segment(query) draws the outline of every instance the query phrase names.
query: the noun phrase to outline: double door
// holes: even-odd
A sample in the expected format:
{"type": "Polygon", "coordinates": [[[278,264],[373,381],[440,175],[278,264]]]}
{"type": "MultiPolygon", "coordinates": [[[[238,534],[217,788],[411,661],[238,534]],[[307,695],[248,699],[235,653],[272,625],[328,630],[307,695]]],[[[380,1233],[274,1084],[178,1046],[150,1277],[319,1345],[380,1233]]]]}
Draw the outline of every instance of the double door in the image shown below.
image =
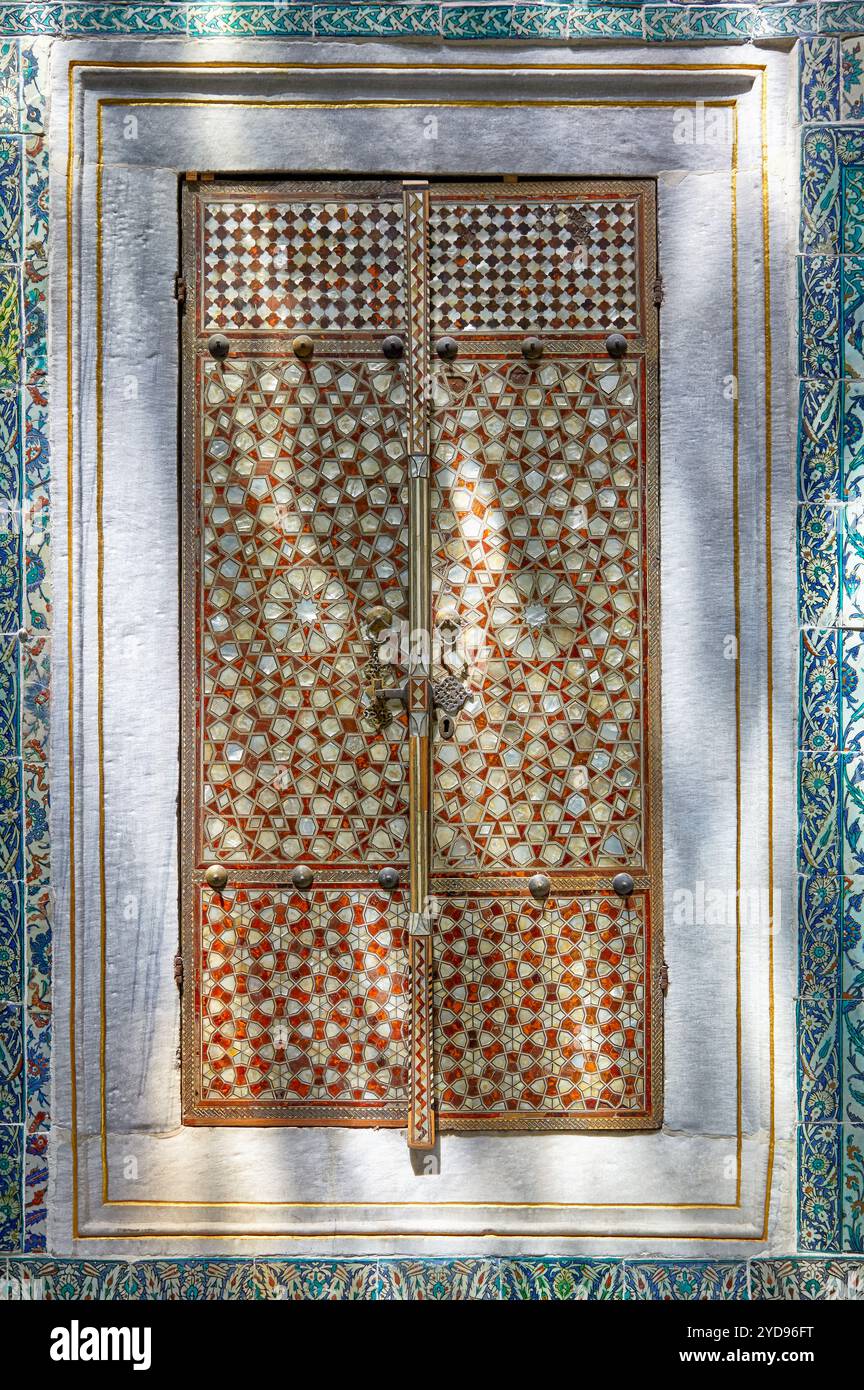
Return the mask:
{"type": "Polygon", "coordinates": [[[184,956],[183,1095],[188,1124],[406,1125],[411,1146],[432,1147],[439,1128],[650,1128],[661,1121],[660,846],[656,479],[657,331],[654,191],[651,182],[239,184],[202,179],[184,186],[181,870],[184,956]]]}

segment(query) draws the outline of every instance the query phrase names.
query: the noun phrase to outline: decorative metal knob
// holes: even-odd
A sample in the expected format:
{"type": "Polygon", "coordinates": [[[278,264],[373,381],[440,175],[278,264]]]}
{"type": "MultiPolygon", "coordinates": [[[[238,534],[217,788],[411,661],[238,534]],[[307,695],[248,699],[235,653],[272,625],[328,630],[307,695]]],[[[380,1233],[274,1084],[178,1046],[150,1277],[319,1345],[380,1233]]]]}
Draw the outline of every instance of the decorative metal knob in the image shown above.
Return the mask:
{"type": "Polygon", "coordinates": [[[625,338],[622,334],[614,332],[608,335],[605,345],[607,352],[612,358],[619,359],[624,357],[627,352],[627,342],[625,338]]]}
{"type": "Polygon", "coordinates": [[[388,891],[392,891],[399,887],[401,880],[401,876],[400,872],[396,867],[388,866],[380,870],[377,877],[379,886],[383,889],[388,891]]]}
{"type": "Polygon", "coordinates": [[[208,339],[207,346],[211,356],[217,361],[221,361],[227,358],[230,350],[230,344],[228,339],[225,335],[217,333],[212,335],[208,339]]]}
{"type": "Polygon", "coordinates": [[[455,339],[449,336],[443,336],[436,341],[435,348],[438,357],[445,361],[452,361],[457,357],[458,351],[458,345],[455,339]]]}
{"type": "Polygon", "coordinates": [[[299,865],[292,870],[291,879],[292,885],[298,890],[302,892],[308,891],[311,887],[314,881],[314,875],[312,870],[306,865],[299,865]]]}
{"type": "Polygon", "coordinates": [[[220,892],[225,888],[228,882],[228,872],[226,868],[219,864],[212,864],[205,871],[204,878],[207,885],[214,890],[220,892]]]}
{"type": "Polygon", "coordinates": [[[292,350],[297,358],[301,360],[307,360],[313,357],[314,349],[314,342],[312,338],[304,334],[294,338],[292,342],[292,350]]]}
{"type": "Polygon", "coordinates": [[[541,903],[548,897],[551,889],[551,885],[549,877],[544,874],[538,873],[529,878],[528,885],[529,891],[536,902],[541,903]]]}
{"type": "Polygon", "coordinates": [[[522,354],[526,361],[539,361],[543,354],[543,343],[541,339],[533,336],[529,336],[522,341],[521,348],[522,354]]]}
{"type": "Polygon", "coordinates": [[[383,340],[382,349],[384,357],[390,360],[397,360],[403,357],[404,351],[404,343],[401,337],[397,335],[389,335],[383,340]]]}
{"type": "Polygon", "coordinates": [[[612,886],[615,893],[624,898],[628,897],[634,890],[634,881],[631,875],[625,872],[616,875],[613,879],[612,886]]]}

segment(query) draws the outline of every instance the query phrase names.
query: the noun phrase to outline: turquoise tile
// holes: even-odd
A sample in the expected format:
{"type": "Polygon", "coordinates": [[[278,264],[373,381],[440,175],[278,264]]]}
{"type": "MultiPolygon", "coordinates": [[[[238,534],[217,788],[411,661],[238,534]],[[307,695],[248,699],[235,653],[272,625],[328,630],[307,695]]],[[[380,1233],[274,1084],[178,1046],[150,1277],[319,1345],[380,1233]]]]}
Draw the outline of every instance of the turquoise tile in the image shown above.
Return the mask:
{"type": "Polygon", "coordinates": [[[22,152],[20,136],[1,136],[0,141],[0,263],[15,263],[21,260],[23,239],[22,228],[22,203],[21,194],[22,152]]]}
{"type": "Polygon", "coordinates": [[[840,1010],[841,1019],[840,1042],[842,1053],[842,1108],[840,1117],[845,1125],[864,1126],[864,1000],[860,997],[842,1000],[840,1010]]]}
{"type": "Polygon", "coordinates": [[[63,4],[20,3],[0,4],[0,34],[15,34],[26,35],[35,34],[58,35],[62,34],[63,16],[63,4]]]}
{"type": "Polygon", "coordinates": [[[803,252],[817,253],[821,256],[834,256],[841,248],[841,213],[843,201],[843,177],[836,133],[832,129],[819,126],[805,129],[802,145],[801,209],[801,248],[803,252]]]}
{"type": "Polygon", "coordinates": [[[667,4],[663,5],[646,5],[644,9],[645,36],[648,41],[748,41],[757,26],[757,7],[745,5],[713,5],[667,4]]]}
{"type": "Polygon", "coordinates": [[[19,116],[20,90],[19,46],[17,40],[0,41],[0,132],[15,132],[20,129],[19,116]]]}
{"type": "Polygon", "coordinates": [[[854,382],[845,382],[842,387],[843,415],[842,490],[844,497],[850,500],[864,498],[864,383],[854,382]]]}
{"type": "Polygon", "coordinates": [[[846,878],[864,877],[864,758],[856,754],[840,754],[838,761],[838,770],[840,775],[841,815],[841,838],[842,872],[846,878]]]}
{"type": "Polygon", "coordinates": [[[28,1298],[49,1301],[102,1301],[115,1300],[123,1296],[123,1289],[129,1278],[129,1265],[123,1261],[84,1259],[67,1260],[50,1257],[46,1258],[31,1257],[25,1260],[9,1261],[9,1273],[22,1285],[29,1284],[28,1298]]]}
{"type": "Polygon", "coordinates": [[[797,1006],[798,1056],[798,1108],[800,1121],[805,1124],[835,1122],[841,1120],[841,1059],[839,1001],[835,992],[810,995],[799,1000],[797,1006]]]}
{"type": "MultiPolygon", "coordinates": [[[[25,627],[39,633],[46,631],[52,626],[52,604],[50,558],[50,516],[48,490],[44,485],[30,484],[27,489],[23,542],[25,573],[25,588],[23,596],[23,623],[25,627]]],[[[0,582],[2,579],[2,536],[0,536],[0,582]]]]}
{"type": "Polygon", "coordinates": [[[642,7],[622,4],[610,4],[594,5],[586,3],[569,6],[568,35],[569,39],[606,37],[615,38],[631,38],[641,40],[643,32],[642,7]]]}
{"type": "Polygon", "coordinates": [[[468,39],[509,38],[512,20],[513,7],[505,5],[481,5],[464,4],[442,6],[442,34],[445,39],[468,39]]]}
{"type": "Polygon", "coordinates": [[[20,881],[23,877],[23,852],[21,814],[21,763],[16,759],[0,760],[0,878],[20,881]]]}
{"type": "Polygon", "coordinates": [[[807,3],[789,4],[779,3],[766,5],[760,4],[756,12],[752,32],[754,39],[762,39],[787,36],[814,35],[819,32],[817,3],[807,3]]]}
{"type": "Polygon", "coordinates": [[[836,626],[839,620],[840,606],[840,506],[805,503],[799,506],[798,546],[799,572],[799,614],[802,627],[824,628],[836,626]]]}
{"type": "MultiPolygon", "coordinates": [[[[840,1191],[842,1127],[835,1123],[798,1126],[798,1220],[799,1248],[806,1251],[835,1251],[840,1249],[841,1229],[840,1191]]],[[[765,1291],[758,1292],[753,1289],[752,1297],[790,1297],[795,1295],[765,1291]]]]}
{"type": "Polygon", "coordinates": [[[803,378],[836,380],[842,376],[842,360],[839,333],[841,321],[841,288],[840,257],[835,255],[806,255],[799,257],[800,326],[799,343],[799,375],[803,378]]]}
{"type": "Polygon", "coordinates": [[[839,511],[840,529],[839,535],[841,551],[841,603],[840,620],[843,627],[864,628],[864,500],[859,499],[842,506],[839,511]]]}
{"type": "Polygon", "coordinates": [[[352,36],[437,36],[439,32],[439,6],[435,4],[358,4],[315,5],[313,9],[314,29],[317,36],[347,37],[352,36]]]}
{"type": "Polygon", "coordinates": [[[864,1267],[847,1260],[832,1258],[821,1259],[804,1256],[750,1261],[751,1298],[755,1300],[786,1301],[802,1301],[843,1300],[860,1296],[864,1267]]]}
{"type": "Polygon", "coordinates": [[[802,122],[837,121],[840,115],[840,45],[836,38],[821,36],[803,40],[799,46],[800,117],[802,122]]]}
{"type": "Polygon", "coordinates": [[[549,4],[525,4],[512,6],[511,38],[567,38],[569,5],[551,3],[549,4]]]}
{"type": "Polygon", "coordinates": [[[23,1002],[23,965],[24,957],[22,893],[20,884],[9,880],[0,880],[0,1001],[18,1003],[23,1002]]]}
{"type": "Polygon", "coordinates": [[[864,169],[857,167],[843,169],[843,251],[847,253],[864,253],[864,169]]]}
{"type": "Polygon", "coordinates": [[[843,373],[847,378],[864,380],[864,256],[847,255],[842,258],[843,349],[843,373]]]}
{"type": "Polygon", "coordinates": [[[70,3],[65,6],[64,19],[65,31],[68,36],[95,34],[141,34],[185,35],[186,30],[186,6],[182,4],[162,3],[134,3],[112,4],[70,3]]]}
{"type": "Polygon", "coordinates": [[[0,267],[0,389],[17,384],[21,378],[21,313],[20,306],[21,288],[19,271],[13,267],[0,267]]]}
{"type": "Polygon", "coordinates": [[[840,712],[840,744],[845,752],[864,754],[864,631],[852,629],[837,632],[840,657],[840,687],[841,691],[840,712]]]}
{"type": "Polygon", "coordinates": [[[864,30],[864,3],[859,3],[854,0],[822,0],[820,11],[820,31],[825,34],[853,34],[864,30]]]}
{"type": "Polygon", "coordinates": [[[188,6],[188,33],[192,37],[225,36],[290,36],[313,35],[313,11],[311,6],[302,4],[274,5],[249,3],[229,4],[223,3],[203,4],[193,3],[188,6]]]}

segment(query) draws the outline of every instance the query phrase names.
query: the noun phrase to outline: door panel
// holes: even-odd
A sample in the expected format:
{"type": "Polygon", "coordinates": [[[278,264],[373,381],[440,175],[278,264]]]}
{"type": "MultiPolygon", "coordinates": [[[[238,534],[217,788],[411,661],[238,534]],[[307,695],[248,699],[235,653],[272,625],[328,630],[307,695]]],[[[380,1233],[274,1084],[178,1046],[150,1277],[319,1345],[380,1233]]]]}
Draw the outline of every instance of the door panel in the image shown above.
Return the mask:
{"type": "Polygon", "coordinates": [[[657,474],[657,326],[654,185],[633,181],[510,185],[192,184],[184,193],[184,272],[190,288],[184,330],[182,883],[183,887],[183,1112],[187,1123],[406,1124],[413,1147],[431,1147],[437,1129],[649,1128],[660,1123],[662,1095],[657,474]],[[378,886],[383,866],[399,871],[397,887],[378,886]],[[311,335],[311,357],[297,356],[295,335],[311,335]],[[298,865],[312,870],[311,887],[291,884],[298,865]],[[444,335],[456,340],[455,360],[435,350],[444,335]],[[609,333],[624,335],[623,356],[606,346],[609,333]],[[403,691],[403,707],[383,699],[384,688],[403,691]],[[452,731],[441,719],[453,696],[452,731]],[[402,356],[384,353],[396,333],[402,356]]]}

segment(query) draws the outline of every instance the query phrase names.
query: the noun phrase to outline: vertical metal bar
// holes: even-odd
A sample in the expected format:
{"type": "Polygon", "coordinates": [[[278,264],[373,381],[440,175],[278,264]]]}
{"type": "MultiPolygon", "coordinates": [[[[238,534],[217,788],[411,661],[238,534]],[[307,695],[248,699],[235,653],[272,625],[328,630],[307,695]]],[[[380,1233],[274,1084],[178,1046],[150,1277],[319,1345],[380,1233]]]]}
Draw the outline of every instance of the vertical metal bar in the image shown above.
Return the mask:
{"type": "Polygon", "coordinates": [[[417,181],[403,184],[409,339],[407,357],[408,388],[409,514],[409,644],[408,671],[410,934],[411,989],[411,1070],[408,1141],[411,1148],[428,1149],[434,1146],[433,1065],[431,1038],[431,916],[429,908],[431,846],[431,631],[430,424],[428,286],[428,185],[417,181]]]}

